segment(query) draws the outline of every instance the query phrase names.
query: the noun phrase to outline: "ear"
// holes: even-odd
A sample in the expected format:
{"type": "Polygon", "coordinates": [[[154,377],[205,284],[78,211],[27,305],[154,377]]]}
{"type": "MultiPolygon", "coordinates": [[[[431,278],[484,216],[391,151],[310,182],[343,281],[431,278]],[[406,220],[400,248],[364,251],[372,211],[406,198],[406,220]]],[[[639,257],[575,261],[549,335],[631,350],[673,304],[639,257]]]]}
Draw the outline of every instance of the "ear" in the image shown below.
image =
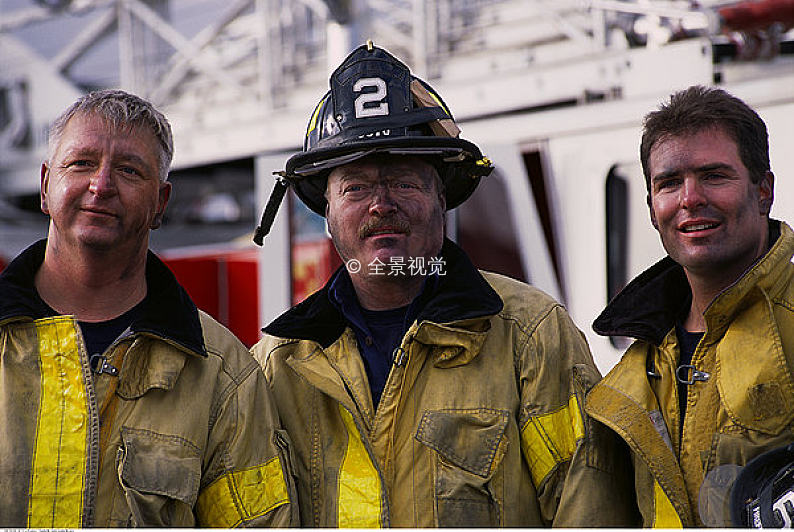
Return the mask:
{"type": "Polygon", "coordinates": [[[769,216],[774,198],[774,175],[771,171],[767,171],[757,185],[759,188],[759,211],[761,215],[769,216]]]}
{"type": "Polygon", "coordinates": [[[172,186],[171,183],[166,181],[160,184],[158,195],[158,204],[156,213],[150,225],[150,229],[158,229],[162,223],[165,210],[169,199],[172,186]]]}
{"type": "Polygon", "coordinates": [[[649,192],[646,197],[646,201],[648,206],[651,223],[654,228],[658,231],[659,227],[656,219],[654,211],[651,196],[649,192]]]}
{"type": "Polygon", "coordinates": [[[41,211],[45,214],[49,215],[50,213],[47,204],[46,196],[47,196],[49,180],[49,168],[46,160],[41,166],[40,173],[40,205],[41,211]]]}

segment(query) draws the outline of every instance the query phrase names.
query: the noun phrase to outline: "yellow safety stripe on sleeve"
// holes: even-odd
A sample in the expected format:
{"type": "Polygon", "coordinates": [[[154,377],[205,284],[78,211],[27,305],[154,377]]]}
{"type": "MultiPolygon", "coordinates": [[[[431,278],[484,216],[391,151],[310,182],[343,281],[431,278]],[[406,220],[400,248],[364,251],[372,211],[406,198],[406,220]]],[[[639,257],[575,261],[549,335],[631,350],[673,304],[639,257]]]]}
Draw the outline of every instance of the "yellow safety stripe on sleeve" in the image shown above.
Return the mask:
{"type": "Polygon", "coordinates": [[[658,482],[654,480],[654,515],[653,528],[683,528],[682,523],[674,507],[658,482]]]}
{"type": "Polygon", "coordinates": [[[570,459],[575,451],[578,441],[584,437],[584,425],[576,395],[571,395],[568,405],[548,414],[530,417],[522,429],[521,442],[524,456],[527,461],[535,486],[539,487],[548,474],[559,464],[570,459]]]}
{"type": "Polygon", "coordinates": [[[317,119],[320,111],[323,105],[327,98],[327,97],[321,100],[315,109],[310,120],[306,135],[308,137],[311,133],[317,126],[317,119]]]}
{"type": "Polygon", "coordinates": [[[342,528],[379,528],[381,524],[381,485],[379,476],[365,448],[352,416],[346,409],[340,405],[340,412],[348,433],[348,444],[339,474],[338,501],[338,518],[337,527],[342,528]]]}
{"type": "Polygon", "coordinates": [[[289,503],[287,488],[280,459],[277,457],[261,465],[224,474],[204,489],[198,497],[196,509],[199,526],[206,527],[232,528],[257,517],[261,516],[282,505],[289,503]]]}
{"type": "Polygon", "coordinates": [[[36,436],[29,491],[28,527],[39,528],[77,528],[85,525],[82,521],[84,489],[87,459],[88,408],[83,370],[77,345],[77,335],[75,322],[66,316],[36,320],[40,368],[40,399],[36,430],[36,436]]]}

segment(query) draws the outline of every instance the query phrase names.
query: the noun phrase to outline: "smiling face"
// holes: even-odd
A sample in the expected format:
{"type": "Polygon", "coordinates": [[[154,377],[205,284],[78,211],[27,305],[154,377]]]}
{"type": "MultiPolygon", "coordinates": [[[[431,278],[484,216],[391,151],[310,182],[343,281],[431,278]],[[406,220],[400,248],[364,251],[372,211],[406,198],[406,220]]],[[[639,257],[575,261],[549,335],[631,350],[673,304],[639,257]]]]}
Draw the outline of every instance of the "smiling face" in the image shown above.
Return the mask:
{"type": "Polygon", "coordinates": [[[70,119],[52,156],[42,167],[41,184],[41,209],[51,217],[49,236],[50,244],[57,247],[75,249],[112,250],[117,253],[138,252],[147,248],[149,231],[159,226],[170,192],[170,183],[159,181],[159,144],[153,133],[146,128],[136,127],[130,129],[114,127],[104,119],[95,115],[78,113],[70,119]]]}
{"type": "Polygon", "coordinates": [[[438,188],[438,179],[435,169],[429,164],[419,159],[405,156],[386,156],[375,158],[366,158],[334,169],[329,176],[326,190],[328,227],[336,247],[345,262],[355,258],[362,266],[362,272],[366,272],[369,264],[376,259],[388,265],[392,257],[403,257],[406,265],[411,258],[422,257],[428,259],[439,254],[443,241],[445,208],[443,196],[438,188]]]}
{"type": "Polygon", "coordinates": [[[773,175],[769,171],[756,183],[752,182],[749,172],[742,162],[735,141],[721,128],[715,127],[684,136],[663,137],[652,147],[649,158],[650,190],[648,199],[652,223],[659,233],[667,253],[686,270],[688,275],[715,276],[733,281],[743,274],[750,265],[766,251],[768,225],[767,218],[773,199],[773,175]]]}

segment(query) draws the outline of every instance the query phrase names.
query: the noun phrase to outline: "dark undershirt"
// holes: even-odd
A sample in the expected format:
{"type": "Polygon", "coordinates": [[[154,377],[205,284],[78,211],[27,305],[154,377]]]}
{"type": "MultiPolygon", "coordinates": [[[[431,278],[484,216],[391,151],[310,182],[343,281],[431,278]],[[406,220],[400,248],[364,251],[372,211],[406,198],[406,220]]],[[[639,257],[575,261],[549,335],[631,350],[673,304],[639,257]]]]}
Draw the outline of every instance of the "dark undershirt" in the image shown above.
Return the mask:
{"type": "Polygon", "coordinates": [[[377,407],[392,365],[392,354],[395,348],[400,346],[405,330],[405,319],[409,305],[395,309],[376,311],[368,310],[361,307],[361,312],[371,336],[360,338],[360,333],[356,334],[359,342],[363,341],[367,344],[373,343],[378,348],[374,350],[364,349],[369,356],[363,357],[368,374],[375,407],[377,407]]]}
{"type": "MultiPolygon", "coordinates": [[[[108,347],[126,330],[130,327],[135,320],[141,315],[145,299],[123,314],[112,319],[100,322],[92,322],[78,321],[86,346],[89,358],[92,362],[92,369],[96,369],[92,357],[96,354],[102,355],[108,347]]],[[[39,295],[39,304],[46,316],[57,316],[62,314],[48,306],[39,295]]]]}
{"type": "MultiPolygon", "coordinates": [[[[679,347],[679,366],[691,364],[692,358],[698,344],[704,335],[704,332],[692,332],[686,331],[681,321],[678,321],[675,328],[679,347]]],[[[677,383],[678,390],[680,421],[679,425],[681,434],[683,428],[683,422],[686,410],[687,399],[687,395],[689,384],[677,383]]]]}
{"type": "Polygon", "coordinates": [[[87,350],[89,354],[89,358],[96,354],[103,354],[108,347],[126,330],[130,327],[135,320],[141,313],[143,302],[141,302],[123,314],[115,318],[100,322],[91,322],[77,321],[80,327],[85,341],[87,350]]]}
{"type": "Polygon", "coordinates": [[[360,305],[349,275],[343,269],[334,278],[329,289],[329,300],[342,313],[354,332],[368,379],[374,407],[377,408],[394,360],[395,349],[400,347],[404,335],[426,303],[434,295],[438,282],[438,275],[428,276],[423,283],[420,293],[408,306],[382,311],[369,311],[360,305]]]}

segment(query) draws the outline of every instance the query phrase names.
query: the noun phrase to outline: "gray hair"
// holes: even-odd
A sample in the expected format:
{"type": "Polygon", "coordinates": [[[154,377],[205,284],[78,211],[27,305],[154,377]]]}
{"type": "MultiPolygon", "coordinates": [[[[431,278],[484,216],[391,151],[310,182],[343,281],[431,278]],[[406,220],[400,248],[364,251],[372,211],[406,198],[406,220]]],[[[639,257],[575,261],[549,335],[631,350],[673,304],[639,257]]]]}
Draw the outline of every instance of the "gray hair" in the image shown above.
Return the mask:
{"type": "Polygon", "coordinates": [[[110,89],[92,92],[80,98],[62,113],[52,124],[49,130],[48,143],[48,160],[52,159],[68,122],[77,114],[89,114],[101,117],[114,126],[120,128],[141,127],[149,129],[155,136],[159,142],[160,152],[158,156],[160,178],[162,182],[166,181],[173,156],[173,138],[170,125],[165,116],[161,113],[149,102],[137,96],[121,90],[110,89]]]}

